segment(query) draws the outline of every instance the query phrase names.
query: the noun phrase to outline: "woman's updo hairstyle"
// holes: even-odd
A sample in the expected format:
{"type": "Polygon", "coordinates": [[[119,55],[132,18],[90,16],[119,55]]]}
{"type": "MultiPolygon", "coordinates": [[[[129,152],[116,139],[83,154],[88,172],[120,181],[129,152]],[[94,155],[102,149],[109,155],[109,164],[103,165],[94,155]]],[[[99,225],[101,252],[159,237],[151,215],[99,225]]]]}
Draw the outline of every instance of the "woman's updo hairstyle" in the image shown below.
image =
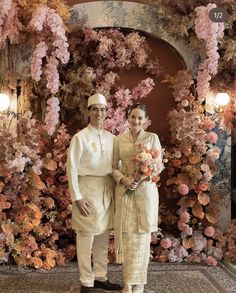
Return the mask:
{"type": "Polygon", "coordinates": [[[145,115],[145,117],[147,117],[147,113],[146,106],[144,104],[138,103],[136,103],[132,105],[128,107],[127,106],[126,113],[126,119],[127,117],[127,120],[130,115],[132,111],[132,110],[136,109],[140,109],[144,111],[145,115]]]}

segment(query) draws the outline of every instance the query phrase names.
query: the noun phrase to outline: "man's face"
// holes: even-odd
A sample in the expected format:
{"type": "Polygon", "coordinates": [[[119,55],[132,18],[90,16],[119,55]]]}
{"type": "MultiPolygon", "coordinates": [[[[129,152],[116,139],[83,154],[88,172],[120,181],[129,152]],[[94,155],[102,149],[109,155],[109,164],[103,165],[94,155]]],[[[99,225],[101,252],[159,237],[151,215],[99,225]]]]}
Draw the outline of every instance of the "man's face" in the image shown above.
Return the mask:
{"type": "Polygon", "coordinates": [[[107,111],[107,109],[105,105],[101,104],[92,104],[89,111],[90,123],[91,125],[97,128],[97,127],[101,127],[106,117],[107,111]]]}

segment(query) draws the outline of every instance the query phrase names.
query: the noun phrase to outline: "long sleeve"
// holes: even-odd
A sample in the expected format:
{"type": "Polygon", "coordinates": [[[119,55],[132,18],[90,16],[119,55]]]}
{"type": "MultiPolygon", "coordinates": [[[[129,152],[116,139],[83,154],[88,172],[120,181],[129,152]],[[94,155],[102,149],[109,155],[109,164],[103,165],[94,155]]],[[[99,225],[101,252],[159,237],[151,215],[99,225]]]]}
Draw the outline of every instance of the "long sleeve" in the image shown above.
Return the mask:
{"type": "Polygon", "coordinates": [[[161,173],[161,170],[162,172],[164,168],[163,159],[163,153],[162,149],[158,135],[154,134],[153,135],[153,145],[152,147],[156,149],[160,152],[160,157],[159,155],[157,159],[158,165],[159,166],[160,166],[159,172],[161,173]]]}
{"type": "Polygon", "coordinates": [[[81,144],[78,136],[74,136],[71,141],[70,146],[68,150],[67,161],[67,174],[69,183],[70,191],[72,202],[77,200],[82,199],[82,197],[79,186],[78,177],[79,171],[79,167],[82,151],[82,146],[81,144]]]}
{"type": "Polygon", "coordinates": [[[124,177],[125,177],[119,169],[120,161],[119,143],[119,139],[117,136],[114,141],[113,154],[113,161],[112,163],[113,171],[112,175],[117,184],[121,182],[119,181],[124,177]]]}

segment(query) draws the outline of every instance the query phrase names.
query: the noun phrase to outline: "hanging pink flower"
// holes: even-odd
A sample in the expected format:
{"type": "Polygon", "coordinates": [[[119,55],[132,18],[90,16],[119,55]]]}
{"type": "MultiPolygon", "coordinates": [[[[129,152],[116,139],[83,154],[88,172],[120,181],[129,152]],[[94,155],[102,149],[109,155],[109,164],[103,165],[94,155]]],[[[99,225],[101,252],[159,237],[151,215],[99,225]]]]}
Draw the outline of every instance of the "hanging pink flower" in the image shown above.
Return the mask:
{"type": "Polygon", "coordinates": [[[213,237],[215,233],[215,231],[214,227],[210,226],[206,226],[208,227],[205,227],[204,232],[205,235],[209,237],[213,237]]]}
{"type": "Polygon", "coordinates": [[[4,1],[0,1],[0,47],[4,46],[7,39],[9,39],[10,43],[17,43],[19,42],[20,32],[23,28],[23,26],[18,17],[18,13],[19,9],[16,4],[9,0],[2,0],[4,1]]]}
{"type": "Polygon", "coordinates": [[[153,89],[155,84],[154,83],[153,79],[149,78],[148,78],[144,80],[143,80],[133,89],[132,90],[132,95],[135,99],[142,98],[146,97],[153,89]]]}
{"type": "Polygon", "coordinates": [[[32,56],[31,65],[31,74],[32,78],[36,81],[39,81],[41,77],[42,71],[41,69],[42,65],[42,60],[47,54],[48,47],[46,43],[43,41],[42,41],[37,44],[32,56]]]}
{"type": "Polygon", "coordinates": [[[166,239],[162,239],[160,242],[160,245],[165,249],[167,249],[171,247],[172,243],[170,239],[168,238],[164,238],[166,239]]]}
{"type": "Polygon", "coordinates": [[[178,190],[181,195],[187,195],[189,192],[189,187],[185,184],[181,184],[178,186],[178,190]]]}
{"type": "Polygon", "coordinates": [[[207,58],[202,64],[199,69],[197,77],[197,90],[200,101],[204,101],[210,84],[209,83],[211,77],[217,73],[218,61],[220,57],[218,52],[218,38],[222,38],[224,34],[224,23],[216,22],[212,22],[209,17],[209,13],[212,9],[217,7],[216,4],[209,3],[206,7],[202,6],[195,8],[197,16],[195,20],[195,30],[197,35],[199,39],[203,39],[206,43],[206,52],[207,58]]]}
{"type": "Polygon", "coordinates": [[[7,14],[11,8],[12,2],[12,0],[2,0],[1,2],[0,0],[1,15],[3,16],[7,15],[7,14]]]}
{"type": "Polygon", "coordinates": [[[48,62],[46,66],[45,74],[47,78],[47,83],[46,85],[49,90],[50,88],[51,93],[56,94],[58,91],[60,83],[59,78],[59,74],[57,69],[59,62],[57,58],[53,55],[48,58],[48,62]]]}
{"type": "Polygon", "coordinates": [[[41,69],[42,65],[42,60],[46,55],[49,50],[50,57],[46,59],[48,59],[48,63],[46,67],[47,88],[54,94],[58,92],[59,86],[59,75],[58,70],[59,60],[65,65],[69,60],[70,55],[68,49],[69,45],[65,33],[65,31],[61,17],[57,14],[55,10],[50,8],[45,5],[43,5],[36,8],[32,15],[32,18],[29,24],[29,27],[37,31],[40,31],[40,43],[36,45],[32,60],[31,71],[32,78],[38,81],[40,80],[42,71],[41,69]]]}
{"type": "Polygon", "coordinates": [[[45,127],[47,130],[49,135],[53,135],[54,131],[55,132],[57,124],[59,123],[59,109],[60,111],[59,103],[59,99],[56,97],[52,97],[48,99],[47,103],[48,105],[46,109],[47,110],[45,118],[45,127]]]}

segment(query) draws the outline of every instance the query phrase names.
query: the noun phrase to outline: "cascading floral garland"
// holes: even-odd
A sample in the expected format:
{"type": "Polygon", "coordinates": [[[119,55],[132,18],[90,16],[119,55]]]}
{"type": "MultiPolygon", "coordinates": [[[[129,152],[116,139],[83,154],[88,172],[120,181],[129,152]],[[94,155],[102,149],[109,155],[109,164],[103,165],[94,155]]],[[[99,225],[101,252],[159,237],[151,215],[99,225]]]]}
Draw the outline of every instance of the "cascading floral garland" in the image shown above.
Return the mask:
{"type": "Polygon", "coordinates": [[[19,9],[15,3],[14,4],[12,0],[1,0],[0,3],[0,48],[4,47],[7,40],[8,38],[11,43],[18,43],[20,39],[20,33],[23,29],[23,25],[19,19],[18,16],[18,11],[19,9]]]}
{"type": "MultiPolygon", "coordinates": [[[[64,82],[59,92],[61,98],[62,108],[81,112],[81,116],[85,121],[86,111],[86,102],[85,98],[94,92],[101,92],[107,97],[108,103],[108,116],[105,122],[105,128],[115,134],[122,132],[127,128],[125,113],[127,106],[133,104],[133,100],[146,97],[154,87],[154,78],[158,77],[162,74],[162,70],[157,60],[151,60],[148,54],[150,49],[148,47],[144,37],[141,37],[138,33],[134,32],[125,35],[120,31],[112,29],[108,30],[101,30],[97,31],[88,28],[84,28],[69,37],[71,52],[70,64],[66,67],[61,68],[60,74],[64,82]],[[152,76],[141,81],[132,89],[125,88],[118,85],[119,75],[120,71],[132,69],[136,67],[142,68],[152,76]]],[[[44,90],[44,83],[39,87],[34,85],[34,92],[36,97],[40,97],[43,93],[47,94],[44,90]]]]}
{"type": "MultiPolygon", "coordinates": [[[[60,83],[58,70],[59,60],[65,65],[69,60],[70,55],[68,49],[69,46],[65,32],[64,24],[60,16],[55,9],[49,7],[38,2],[34,9],[29,9],[32,13],[30,22],[25,24],[25,19],[21,19],[18,13],[21,4],[10,0],[2,0],[0,3],[0,43],[1,47],[4,47],[7,40],[11,43],[19,43],[21,33],[26,32],[33,34],[35,36],[31,40],[35,49],[32,56],[31,65],[31,75],[34,80],[39,81],[41,78],[42,72],[42,66],[46,66],[45,73],[47,81],[46,86],[52,94],[56,94],[58,91],[60,83]],[[43,59],[47,60],[46,65],[43,59]]],[[[46,126],[47,128],[49,119],[54,125],[49,131],[50,135],[53,135],[52,129],[56,130],[56,126],[59,122],[59,114],[60,106],[56,107],[59,113],[49,109],[51,104],[49,100],[49,107],[47,107],[48,112],[46,114],[46,126]],[[53,118],[47,117],[53,113],[53,118]]]]}
{"type": "Polygon", "coordinates": [[[196,86],[196,91],[194,90],[195,86],[194,81],[189,73],[185,71],[179,71],[174,79],[170,77],[166,79],[170,82],[177,105],[176,109],[169,113],[169,121],[171,133],[171,138],[173,145],[169,159],[167,187],[167,193],[170,198],[178,198],[177,204],[181,207],[176,211],[179,217],[177,224],[178,229],[181,233],[179,238],[171,240],[167,237],[168,244],[161,245],[164,250],[160,252],[158,257],[163,261],[168,259],[171,262],[179,262],[185,259],[189,261],[199,262],[204,260],[209,264],[216,265],[223,255],[223,249],[219,244],[219,240],[215,229],[212,225],[216,224],[219,210],[211,208],[211,193],[210,182],[212,178],[216,173],[217,168],[215,162],[220,157],[220,149],[214,145],[218,138],[217,134],[212,130],[216,127],[215,122],[205,115],[202,103],[205,99],[211,77],[217,73],[219,55],[217,51],[218,38],[222,38],[224,27],[223,23],[214,23],[209,20],[209,11],[217,6],[214,4],[209,4],[205,7],[201,6],[196,8],[197,16],[195,22],[197,35],[199,39],[204,39],[206,43],[207,54],[207,59],[200,65],[197,77],[196,86]]]}
{"type": "Polygon", "coordinates": [[[209,82],[212,76],[214,76],[217,72],[218,65],[218,61],[220,57],[219,53],[217,52],[218,48],[218,39],[223,38],[224,34],[224,23],[220,22],[212,22],[209,17],[209,12],[213,9],[217,7],[216,4],[209,3],[206,7],[202,6],[196,8],[195,10],[197,16],[195,20],[195,30],[198,38],[204,40],[206,44],[206,54],[207,58],[204,61],[199,68],[198,72],[197,81],[197,86],[198,98],[200,101],[204,101],[210,84],[209,82]]]}

